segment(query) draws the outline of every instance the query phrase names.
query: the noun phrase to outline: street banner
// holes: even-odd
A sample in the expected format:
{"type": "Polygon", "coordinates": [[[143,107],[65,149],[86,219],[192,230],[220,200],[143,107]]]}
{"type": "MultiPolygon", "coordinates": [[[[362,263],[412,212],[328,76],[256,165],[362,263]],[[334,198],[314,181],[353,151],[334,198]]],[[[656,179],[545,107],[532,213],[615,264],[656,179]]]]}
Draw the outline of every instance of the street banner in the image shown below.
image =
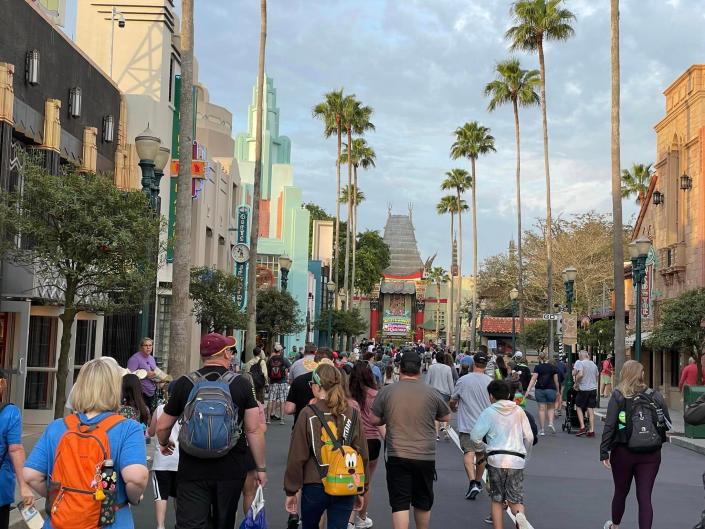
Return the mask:
{"type": "MultiPolygon", "coordinates": [[[[238,305],[240,309],[244,309],[246,301],[247,273],[249,262],[249,251],[248,253],[248,259],[243,262],[237,262],[241,260],[235,260],[235,275],[239,280],[235,296],[238,305]]],[[[237,241],[238,245],[245,245],[248,240],[248,229],[250,209],[248,205],[243,205],[238,208],[237,217],[237,241]]]]}
{"type": "Polygon", "coordinates": [[[574,345],[577,341],[577,314],[573,313],[563,312],[562,317],[563,338],[564,343],[574,345]]]}

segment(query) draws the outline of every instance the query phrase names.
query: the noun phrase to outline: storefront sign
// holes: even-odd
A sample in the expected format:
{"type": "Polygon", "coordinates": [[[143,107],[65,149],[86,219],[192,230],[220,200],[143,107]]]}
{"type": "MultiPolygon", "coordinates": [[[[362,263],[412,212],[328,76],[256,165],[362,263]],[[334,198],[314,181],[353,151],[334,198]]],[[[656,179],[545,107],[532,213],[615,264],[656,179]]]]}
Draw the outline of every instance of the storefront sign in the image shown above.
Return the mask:
{"type": "Polygon", "coordinates": [[[406,335],[411,329],[411,317],[409,314],[402,316],[396,316],[385,314],[383,320],[383,331],[385,334],[406,335]]]}

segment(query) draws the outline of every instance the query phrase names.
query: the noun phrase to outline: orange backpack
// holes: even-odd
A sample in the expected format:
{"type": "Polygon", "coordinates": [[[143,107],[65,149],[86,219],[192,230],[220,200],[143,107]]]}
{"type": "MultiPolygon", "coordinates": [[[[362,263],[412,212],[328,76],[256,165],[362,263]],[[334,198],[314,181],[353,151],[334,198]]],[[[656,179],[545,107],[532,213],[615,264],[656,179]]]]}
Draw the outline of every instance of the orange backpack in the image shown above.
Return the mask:
{"type": "Polygon", "coordinates": [[[116,475],[113,470],[104,468],[104,463],[111,459],[108,431],[126,418],[113,413],[96,424],[83,424],[76,413],[63,418],[68,431],[62,435],[56,450],[53,468],[48,485],[47,513],[50,518],[53,529],[96,529],[115,522],[115,512],[123,505],[116,505],[116,475]]]}

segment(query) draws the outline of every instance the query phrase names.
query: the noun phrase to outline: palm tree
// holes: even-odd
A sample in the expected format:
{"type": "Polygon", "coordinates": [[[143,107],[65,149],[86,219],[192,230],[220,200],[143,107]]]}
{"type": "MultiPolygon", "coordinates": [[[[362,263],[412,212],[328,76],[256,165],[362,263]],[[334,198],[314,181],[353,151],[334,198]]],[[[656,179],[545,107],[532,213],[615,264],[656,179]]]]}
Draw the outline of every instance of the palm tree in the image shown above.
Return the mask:
{"type": "Polygon", "coordinates": [[[342,203],[347,203],[350,201],[360,203],[364,201],[366,197],[363,192],[353,186],[352,187],[344,186],[341,191],[341,194],[339,200],[342,203]]]}
{"type": "MultiPolygon", "coordinates": [[[[352,133],[360,135],[369,130],[374,130],[374,126],[370,121],[373,110],[370,106],[365,106],[352,95],[346,97],[343,103],[343,110],[341,116],[342,126],[347,134],[347,144],[352,146],[352,133]]],[[[346,308],[350,309],[353,286],[350,280],[350,234],[353,226],[351,221],[353,206],[352,200],[348,202],[347,220],[345,261],[344,276],[344,283],[346,291],[346,308]]],[[[347,160],[348,168],[348,185],[353,186],[353,167],[354,159],[349,156],[347,160]]]]}
{"type": "MultiPolygon", "coordinates": [[[[463,169],[456,168],[446,173],[446,178],[441,185],[441,190],[455,190],[456,194],[456,208],[460,207],[461,196],[464,192],[473,187],[473,183],[468,172],[463,169]]],[[[455,342],[458,348],[461,344],[460,337],[460,328],[459,321],[460,315],[459,308],[461,304],[462,286],[463,275],[462,271],[463,255],[463,245],[462,216],[459,216],[458,221],[459,242],[458,257],[459,286],[457,293],[457,306],[458,310],[455,312],[456,318],[456,335],[455,342]]]]}
{"type": "MultiPolygon", "coordinates": [[[[545,233],[547,262],[547,304],[548,312],[553,312],[553,266],[552,243],[552,220],[548,140],[547,107],[545,90],[546,86],[546,73],[544,53],[544,41],[565,41],[575,34],[571,24],[575,19],[575,14],[562,6],[564,0],[517,0],[512,6],[513,26],[508,29],[505,35],[510,42],[511,51],[521,50],[538,53],[540,72],[540,103],[542,115],[544,155],[544,165],[546,188],[546,229],[545,233]]],[[[549,324],[549,333],[548,350],[549,356],[553,354],[553,344],[554,326],[549,324]]]]}
{"type": "MultiPolygon", "coordinates": [[[[476,199],[477,191],[476,166],[477,159],[481,156],[496,151],[494,144],[494,138],[490,133],[490,129],[480,125],[476,120],[465,124],[455,131],[456,140],[451,148],[451,155],[452,159],[469,158],[471,165],[472,193],[473,256],[473,277],[477,282],[478,272],[478,249],[477,226],[477,203],[476,199]]],[[[473,286],[472,305],[472,321],[475,321],[477,301],[477,289],[473,286]]],[[[473,323],[471,330],[471,350],[475,352],[476,342],[476,329],[473,323]]]]}
{"type": "Polygon", "coordinates": [[[267,23],[267,0],[261,0],[260,4],[261,10],[261,21],[258,64],[257,93],[255,156],[250,244],[250,253],[248,269],[247,302],[247,325],[246,342],[244,350],[245,357],[253,350],[256,344],[256,319],[257,291],[256,287],[257,267],[257,256],[259,229],[259,212],[261,195],[263,121],[263,102],[265,87],[265,58],[267,23]]]}
{"type": "MultiPolygon", "coordinates": [[[[324,122],[324,137],[328,138],[335,133],[337,137],[336,178],[337,185],[336,190],[336,197],[340,197],[341,187],[340,169],[341,159],[342,129],[342,120],[343,102],[345,98],[342,87],[340,90],[332,91],[325,94],[324,101],[316,105],[313,109],[312,113],[315,118],[320,119],[324,122]]],[[[337,272],[339,264],[339,240],[340,216],[340,208],[339,203],[336,199],[336,216],[333,253],[333,260],[330,274],[331,278],[337,278],[337,272]]],[[[337,308],[338,300],[338,289],[336,289],[335,296],[335,305],[337,308]]]]}
{"type": "Polygon", "coordinates": [[[184,0],[182,6],[181,51],[181,78],[179,142],[179,159],[178,190],[176,198],[174,253],[172,280],[172,300],[169,347],[169,371],[177,377],[189,371],[192,319],[190,296],[191,243],[191,231],[192,199],[190,190],[192,177],[191,172],[193,132],[193,62],[194,40],[193,0],[184,0]]]}
{"type": "MultiPolygon", "coordinates": [[[[353,180],[353,189],[358,189],[358,181],[357,172],[358,168],[368,169],[375,166],[376,154],[373,148],[369,146],[364,138],[355,138],[352,142],[353,180]]],[[[357,206],[364,198],[364,194],[359,192],[353,195],[353,200],[352,217],[353,221],[352,225],[353,241],[355,242],[352,246],[352,284],[354,289],[356,274],[356,246],[357,222],[357,206]],[[359,199],[361,194],[362,200],[359,199]]],[[[348,148],[346,143],[345,148],[342,154],[342,162],[348,162],[348,148]]]]}
{"type": "MultiPolygon", "coordinates": [[[[650,184],[651,178],[654,172],[652,164],[641,164],[633,163],[631,169],[623,169],[621,173],[620,188],[620,194],[621,198],[628,198],[634,195],[636,196],[636,203],[640,205],[643,201],[650,184]]],[[[618,62],[619,57],[615,58],[618,62]]]]}
{"type": "MultiPolygon", "coordinates": [[[[626,360],[625,341],[625,311],[624,272],[623,268],[624,254],[622,215],[622,198],[624,194],[625,173],[620,176],[621,159],[620,146],[620,69],[619,46],[619,0],[611,0],[611,94],[612,100],[611,123],[611,158],[612,180],[613,232],[613,272],[615,291],[615,326],[614,341],[615,365],[618,374],[626,360]]],[[[651,165],[633,164],[633,173],[625,171],[628,175],[634,177],[632,183],[648,184],[651,177],[651,165]]],[[[637,199],[640,205],[646,191],[636,187],[637,199]]]]}
{"type": "MultiPolygon", "coordinates": [[[[455,229],[454,222],[456,214],[460,214],[467,211],[469,208],[466,201],[462,199],[458,202],[457,197],[452,195],[445,195],[439,202],[436,207],[437,213],[442,215],[446,214],[450,214],[451,218],[450,229],[450,250],[451,262],[454,248],[455,234],[455,229]]],[[[453,330],[455,326],[455,322],[453,318],[454,314],[454,306],[455,302],[454,293],[454,276],[451,270],[449,304],[447,324],[447,331],[446,333],[448,345],[451,345],[453,340],[453,330]]]]}
{"type": "Polygon", "coordinates": [[[436,328],[436,340],[439,340],[440,326],[440,293],[441,285],[447,283],[449,279],[448,273],[441,267],[433,267],[428,274],[426,278],[427,283],[436,285],[437,289],[436,304],[436,316],[435,320],[436,328]]]}
{"type": "Polygon", "coordinates": [[[524,330],[523,279],[522,239],[521,190],[521,159],[520,138],[519,107],[528,107],[540,104],[540,99],[535,89],[540,84],[540,73],[536,70],[523,70],[518,59],[509,59],[495,65],[497,76],[495,80],[487,84],[484,91],[485,96],[491,97],[488,107],[488,111],[492,112],[504,104],[511,103],[514,115],[516,152],[516,177],[517,224],[518,240],[517,250],[518,256],[518,279],[520,328],[524,330]]]}

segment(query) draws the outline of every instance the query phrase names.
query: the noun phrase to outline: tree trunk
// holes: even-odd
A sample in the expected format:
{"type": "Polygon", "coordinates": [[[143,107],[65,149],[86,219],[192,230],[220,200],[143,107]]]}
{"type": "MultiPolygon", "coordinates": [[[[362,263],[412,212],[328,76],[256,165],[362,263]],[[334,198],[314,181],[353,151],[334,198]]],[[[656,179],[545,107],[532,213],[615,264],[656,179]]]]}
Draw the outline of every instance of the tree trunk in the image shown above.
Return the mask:
{"type": "Polygon", "coordinates": [[[341,180],[340,169],[342,134],[339,116],[336,117],[337,127],[337,147],[336,170],[336,179],[337,183],[335,205],[336,203],[336,217],[334,239],[334,243],[333,266],[331,274],[331,278],[335,282],[336,286],[334,293],[334,308],[338,308],[339,295],[338,294],[340,287],[338,278],[339,256],[340,251],[339,246],[340,212],[340,203],[339,199],[341,192],[341,180]]]}
{"type": "MultiPolygon", "coordinates": [[[[549,160],[547,109],[545,86],[546,84],[543,42],[540,42],[538,48],[541,81],[540,86],[540,102],[542,116],[545,178],[546,192],[546,229],[545,233],[547,266],[547,313],[554,313],[553,302],[553,276],[552,229],[551,187],[549,160]]],[[[548,351],[549,358],[553,356],[554,350],[554,326],[553,321],[549,321],[549,332],[548,351]]]]}
{"type": "Polygon", "coordinates": [[[63,417],[66,400],[66,384],[69,374],[69,359],[71,352],[71,341],[74,322],[78,311],[75,307],[75,298],[76,288],[72,281],[67,280],[67,284],[65,292],[64,311],[59,317],[62,323],[62,335],[56,377],[56,391],[54,417],[56,419],[63,417]]]}
{"type": "Polygon", "coordinates": [[[473,354],[476,350],[476,327],[477,293],[478,259],[478,244],[476,207],[477,209],[476,194],[477,183],[476,174],[476,160],[471,158],[473,184],[472,189],[472,219],[473,241],[473,280],[474,280],[472,296],[471,329],[471,351],[473,354]]]}
{"type": "Polygon", "coordinates": [[[513,102],[513,106],[515,126],[516,156],[516,190],[517,212],[517,236],[518,274],[519,310],[521,346],[523,351],[526,351],[526,346],[523,338],[524,322],[524,304],[523,281],[522,239],[521,192],[521,182],[520,169],[521,165],[520,132],[518,105],[516,99],[513,102]]]}
{"type": "Polygon", "coordinates": [[[458,273],[459,281],[457,294],[457,302],[455,316],[456,320],[455,335],[456,337],[455,342],[456,350],[458,353],[462,349],[461,332],[462,328],[461,311],[463,280],[463,270],[462,266],[463,258],[463,241],[462,220],[461,197],[459,192],[457,192],[459,234],[458,239],[458,273]]]}
{"type": "Polygon", "coordinates": [[[352,199],[351,195],[352,191],[352,143],[351,128],[347,127],[348,153],[348,189],[347,212],[346,235],[345,264],[344,273],[345,303],[346,310],[350,310],[351,306],[351,295],[349,271],[350,271],[350,234],[352,227],[352,199]]]}
{"type": "Polygon", "coordinates": [[[356,249],[357,227],[357,209],[358,205],[357,200],[358,189],[357,184],[357,165],[353,165],[353,192],[352,199],[353,203],[352,210],[352,220],[353,218],[352,227],[352,259],[351,288],[353,295],[353,305],[354,303],[354,297],[356,273],[356,249]]]}
{"type": "Polygon", "coordinates": [[[248,266],[247,299],[247,324],[246,341],[242,357],[247,360],[256,345],[256,321],[257,287],[256,283],[257,257],[259,230],[259,218],[261,195],[262,156],[263,126],[263,99],[265,88],[265,58],[267,23],[267,0],[261,0],[261,22],[258,65],[257,90],[255,157],[252,210],[252,219],[250,237],[250,254],[248,266]]]}
{"type": "Polygon", "coordinates": [[[625,345],[625,323],[624,260],[622,215],[620,141],[620,69],[619,46],[619,0],[611,0],[611,97],[612,101],[611,116],[611,152],[613,227],[613,263],[615,306],[615,335],[614,339],[616,380],[618,378],[626,358],[625,345]]]}
{"type": "Polygon", "coordinates": [[[454,335],[455,324],[454,315],[454,306],[455,302],[454,291],[455,276],[452,268],[453,262],[453,255],[455,237],[454,224],[454,219],[455,215],[451,211],[451,231],[450,235],[451,255],[450,293],[449,297],[446,304],[449,309],[446,313],[448,317],[446,318],[447,322],[446,338],[448,347],[453,345],[455,340],[454,335]]]}
{"type": "Polygon", "coordinates": [[[184,0],[182,6],[181,57],[181,79],[179,145],[179,171],[177,185],[172,281],[172,294],[169,351],[169,371],[175,378],[190,371],[191,335],[193,322],[190,295],[192,197],[192,183],[191,164],[193,156],[194,127],[193,118],[193,71],[194,25],[193,14],[194,0],[184,0]]]}

